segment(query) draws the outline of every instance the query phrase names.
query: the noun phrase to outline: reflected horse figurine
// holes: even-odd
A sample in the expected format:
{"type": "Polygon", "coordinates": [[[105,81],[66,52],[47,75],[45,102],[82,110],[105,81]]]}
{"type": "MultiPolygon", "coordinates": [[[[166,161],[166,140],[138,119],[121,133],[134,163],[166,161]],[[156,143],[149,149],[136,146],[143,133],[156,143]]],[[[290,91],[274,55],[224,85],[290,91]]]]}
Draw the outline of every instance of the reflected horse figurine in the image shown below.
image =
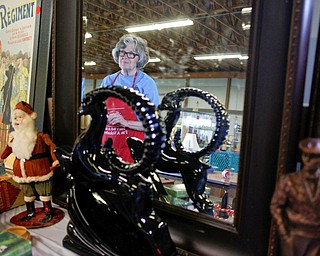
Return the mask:
{"type": "Polygon", "coordinates": [[[162,255],[177,255],[175,246],[170,236],[167,225],[156,213],[152,205],[153,195],[152,184],[149,174],[154,168],[154,163],[160,158],[160,150],[164,140],[165,132],[157,116],[154,104],[134,90],[115,86],[110,86],[89,92],[81,103],[80,115],[90,115],[92,120],[88,129],[78,138],[71,153],[62,147],[58,148],[56,152],[63,170],[68,174],[69,191],[68,210],[71,220],[67,227],[68,234],[63,241],[63,245],[81,255],[135,255],[139,256],[162,255]],[[103,148],[100,144],[107,121],[105,101],[108,97],[116,97],[126,102],[137,114],[142,122],[145,129],[145,139],[143,145],[143,151],[140,161],[136,163],[127,163],[116,155],[112,147],[112,142],[109,138],[103,148]]]}
{"type": "MultiPolygon", "coordinates": [[[[167,134],[165,147],[162,151],[161,155],[155,166],[157,170],[169,173],[180,173],[186,188],[189,197],[193,202],[194,207],[200,212],[212,215],[214,210],[213,203],[207,197],[205,193],[205,188],[207,181],[207,171],[212,167],[200,161],[200,158],[217,150],[226,138],[227,133],[228,135],[229,123],[228,114],[223,105],[214,95],[196,88],[183,88],[176,91],[166,94],[158,108],[161,111],[166,111],[165,122],[167,134]],[[172,131],[176,124],[180,116],[182,103],[186,98],[191,96],[201,98],[209,104],[215,113],[216,121],[216,128],[213,137],[206,147],[196,152],[191,152],[184,149],[180,139],[180,134],[176,133],[171,140],[170,138],[172,131]]],[[[137,160],[142,156],[142,142],[132,138],[128,138],[133,158],[137,160]]],[[[161,189],[158,193],[162,194],[161,189]]],[[[163,198],[160,194],[159,199],[163,198]]]]}

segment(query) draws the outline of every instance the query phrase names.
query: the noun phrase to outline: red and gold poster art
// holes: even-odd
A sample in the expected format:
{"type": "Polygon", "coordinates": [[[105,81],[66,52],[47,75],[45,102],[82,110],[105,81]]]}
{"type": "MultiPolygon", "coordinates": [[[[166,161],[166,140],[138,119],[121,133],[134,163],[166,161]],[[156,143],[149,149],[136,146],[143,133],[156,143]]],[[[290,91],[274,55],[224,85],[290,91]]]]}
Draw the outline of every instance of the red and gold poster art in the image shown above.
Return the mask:
{"type": "Polygon", "coordinates": [[[37,0],[2,0],[0,4],[0,90],[0,151],[4,148],[7,143],[8,133],[10,129],[10,119],[11,111],[19,101],[24,101],[29,102],[30,98],[30,92],[32,68],[37,15],[40,13],[41,9],[37,4],[37,0]]]}

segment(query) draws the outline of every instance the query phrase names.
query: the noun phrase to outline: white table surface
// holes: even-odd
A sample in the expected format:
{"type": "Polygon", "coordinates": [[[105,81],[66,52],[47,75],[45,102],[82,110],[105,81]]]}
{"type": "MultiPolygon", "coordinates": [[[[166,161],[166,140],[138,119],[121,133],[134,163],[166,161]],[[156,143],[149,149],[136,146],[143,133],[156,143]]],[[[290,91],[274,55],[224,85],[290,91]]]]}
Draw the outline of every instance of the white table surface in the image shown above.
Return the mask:
{"type": "MultiPolygon", "coordinates": [[[[32,237],[32,256],[72,256],[79,255],[62,246],[62,242],[67,233],[67,225],[70,219],[67,210],[53,203],[53,208],[58,208],[64,211],[65,215],[63,219],[59,222],[51,226],[47,227],[32,229],[28,229],[32,237]]],[[[12,226],[14,225],[10,221],[11,217],[17,214],[26,210],[26,207],[23,205],[0,214],[0,231],[12,226]]],[[[36,207],[42,207],[42,203],[36,200],[36,207]]]]}

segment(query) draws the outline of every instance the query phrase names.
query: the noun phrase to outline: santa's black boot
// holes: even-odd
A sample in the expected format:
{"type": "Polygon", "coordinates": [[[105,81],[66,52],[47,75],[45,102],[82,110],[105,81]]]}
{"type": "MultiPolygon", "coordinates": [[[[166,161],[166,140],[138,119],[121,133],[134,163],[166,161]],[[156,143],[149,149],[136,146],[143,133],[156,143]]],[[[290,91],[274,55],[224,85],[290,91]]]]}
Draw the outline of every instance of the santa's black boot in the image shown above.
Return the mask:
{"type": "Polygon", "coordinates": [[[19,221],[28,221],[32,219],[35,215],[35,206],[34,201],[30,202],[25,202],[27,210],[27,215],[26,215],[23,217],[19,218],[19,221]]]}
{"type": "Polygon", "coordinates": [[[45,214],[45,217],[40,220],[39,221],[43,223],[45,223],[50,222],[53,218],[53,210],[51,201],[43,201],[44,210],[45,214]]]}

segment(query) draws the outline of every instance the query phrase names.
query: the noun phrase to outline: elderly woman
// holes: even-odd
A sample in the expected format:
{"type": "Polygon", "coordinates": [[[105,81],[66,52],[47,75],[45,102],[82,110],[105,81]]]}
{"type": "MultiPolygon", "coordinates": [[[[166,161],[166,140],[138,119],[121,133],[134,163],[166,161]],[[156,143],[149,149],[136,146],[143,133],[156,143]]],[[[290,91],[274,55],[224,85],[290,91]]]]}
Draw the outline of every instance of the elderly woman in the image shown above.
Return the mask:
{"type": "MultiPolygon", "coordinates": [[[[149,55],[146,41],[140,37],[131,34],[127,34],[122,36],[112,51],[112,53],[114,60],[119,66],[121,70],[104,78],[101,84],[101,87],[105,87],[111,85],[133,88],[148,97],[155,105],[159,105],[159,94],[155,83],[153,79],[141,70],[149,61],[149,55]]],[[[124,160],[128,162],[133,162],[126,140],[127,137],[134,137],[142,139],[144,138],[144,129],[141,122],[137,118],[134,112],[126,103],[119,99],[111,97],[107,99],[106,103],[108,111],[108,123],[106,127],[102,141],[103,145],[108,138],[112,138],[114,147],[117,154],[124,160]]]]}

